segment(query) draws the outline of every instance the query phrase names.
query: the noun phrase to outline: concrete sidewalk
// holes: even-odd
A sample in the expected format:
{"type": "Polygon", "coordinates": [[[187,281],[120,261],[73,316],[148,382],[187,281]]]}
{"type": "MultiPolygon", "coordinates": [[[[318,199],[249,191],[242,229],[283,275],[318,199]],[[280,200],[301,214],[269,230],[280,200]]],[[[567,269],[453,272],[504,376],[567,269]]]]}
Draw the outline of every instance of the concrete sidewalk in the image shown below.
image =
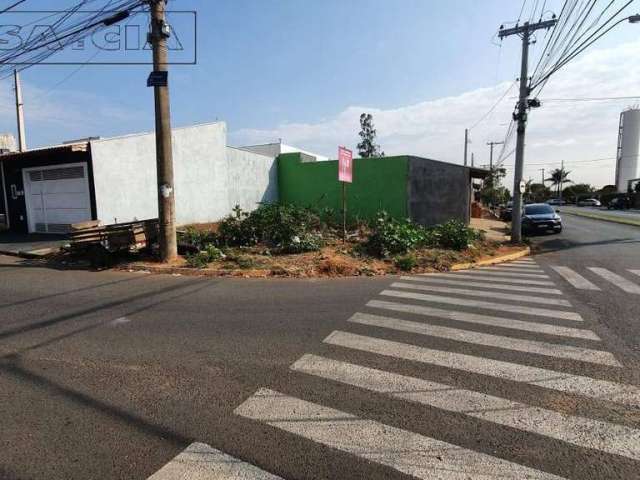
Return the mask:
{"type": "Polygon", "coordinates": [[[57,235],[35,234],[20,234],[9,232],[0,232],[0,254],[2,254],[32,258],[45,256],[57,251],[69,241],[63,236],[57,235]]]}
{"type": "Polygon", "coordinates": [[[503,221],[496,219],[488,219],[472,218],[470,224],[472,228],[483,231],[489,240],[500,241],[505,241],[510,240],[509,229],[509,224],[503,221]]]}

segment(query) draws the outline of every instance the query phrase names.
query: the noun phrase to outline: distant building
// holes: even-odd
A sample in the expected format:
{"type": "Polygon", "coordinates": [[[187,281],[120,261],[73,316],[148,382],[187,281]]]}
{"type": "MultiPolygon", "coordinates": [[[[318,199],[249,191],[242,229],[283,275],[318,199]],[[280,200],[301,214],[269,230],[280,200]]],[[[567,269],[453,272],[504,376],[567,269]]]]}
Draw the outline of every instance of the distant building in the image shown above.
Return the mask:
{"type": "Polygon", "coordinates": [[[622,193],[626,193],[632,181],[640,179],[640,109],[636,108],[631,108],[621,113],[620,119],[619,134],[617,153],[616,173],[615,182],[617,190],[622,193]]]}
{"type": "Polygon", "coordinates": [[[271,143],[239,147],[237,148],[272,157],[276,157],[282,154],[291,153],[301,153],[308,157],[313,157],[317,161],[324,161],[329,160],[329,158],[318,154],[287,145],[281,142],[271,143]]]}
{"type": "Polygon", "coordinates": [[[0,134],[0,154],[6,154],[4,153],[14,152],[17,150],[15,137],[11,134],[0,134]]]}

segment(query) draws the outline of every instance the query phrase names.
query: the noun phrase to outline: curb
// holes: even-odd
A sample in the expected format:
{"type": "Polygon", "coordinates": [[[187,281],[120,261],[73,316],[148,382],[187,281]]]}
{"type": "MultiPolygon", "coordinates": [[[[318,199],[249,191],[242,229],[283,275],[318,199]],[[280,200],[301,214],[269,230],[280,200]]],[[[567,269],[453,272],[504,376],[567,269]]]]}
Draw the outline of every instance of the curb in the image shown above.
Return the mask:
{"type": "Polygon", "coordinates": [[[572,215],[580,217],[593,219],[597,220],[606,221],[612,223],[622,224],[632,226],[640,227],[640,220],[636,221],[632,220],[627,220],[621,217],[620,218],[608,216],[601,216],[597,214],[593,214],[578,212],[561,211],[562,214],[572,215]]]}
{"type": "Polygon", "coordinates": [[[52,249],[46,249],[47,251],[42,250],[30,251],[10,251],[0,250],[0,255],[10,256],[19,258],[30,259],[39,259],[43,258],[47,255],[55,251],[52,249]]]}
{"type": "Polygon", "coordinates": [[[450,271],[456,271],[472,269],[475,267],[483,266],[487,266],[494,265],[511,261],[530,255],[531,251],[530,247],[525,247],[520,251],[500,256],[482,260],[475,262],[469,263],[455,264],[451,266],[450,271]]]}

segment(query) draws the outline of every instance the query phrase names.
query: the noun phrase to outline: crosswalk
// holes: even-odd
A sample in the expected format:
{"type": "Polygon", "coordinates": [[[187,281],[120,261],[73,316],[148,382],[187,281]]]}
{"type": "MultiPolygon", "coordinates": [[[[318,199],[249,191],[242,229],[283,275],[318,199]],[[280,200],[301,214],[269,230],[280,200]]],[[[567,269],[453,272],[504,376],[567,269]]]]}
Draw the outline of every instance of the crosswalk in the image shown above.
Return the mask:
{"type": "MultiPolygon", "coordinates": [[[[593,452],[609,456],[606,462],[624,458],[632,462],[640,461],[640,429],[621,421],[588,417],[555,405],[593,401],[606,411],[633,411],[640,408],[640,386],[607,379],[607,374],[579,374],[575,365],[586,365],[586,371],[620,372],[625,369],[618,359],[604,348],[599,336],[592,331],[546,270],[530,258],[503,265],[447,274],[405,275],[367,303],[364,310],[356,313],[339,329],[326,336],[323,345],[342,357],[356,351],[382,359],[374,366],[332,358],[330,354],[307,353],[292,364],[290,370],[321,382],[330,382],[405,402],[480,420],[529,435],[539,435],[572,447],[586,458],[593,452]],[[542,405],[534,400],[528,405],[514,392],[524,387],[536,389],[538,396],[562,399],[542,405]],[[415,377],[379,368],[385,358],[396,364],[405,362],[421,374],[415,377]],[[435,367],[450,372],[449,381],[434,381],[428,377],[435,367]],[[486,382],[500,382],[500,393],[484,391],[486,382]],[[469,378],[469,382],[457,383],[454,378],[469,378]],[[463,353],[466,344],[473,350],[463,353]]],[[[393,469],[419,479],[542,479],[575,478],[547,466],[523,462],[451,442],[449,437],[413,432],[410,420],[401,428],[368,418],[355,406],[343,410],[312,402],[265,386],[236,408],[235,415],[393,469]]],[[[565,281],[587,288],[589,283],[563,268],[552,267],[565,281]]],[[[596,473],[588,478],[606,478],[596,473]]],[[[472,427],[466,434],[476,435],[472,427]]]]}
{"type": "MultiPolygon", "coordinates": [[[[564,295],[555,278],[574,287],[594,290],[594,280],[562,266],[541,267],[534,259],[522,259],[505,265],[444,274],[404,275],[374,297],[319,344],[320,352],[307,352],[290,366],[291,382],[306,379],[305,387],[292,394],[284,386],[264,385],[233,410],[235,415],[278,434],[287,434],[418,479],[496,479],[631,478],[640,470],[640,428],[630,420],[640,408],[640,387],[626,377],[622,361],[604,347],[601,339],[564,295]],[[393,424],[372,413],[366,402],[383,399],[422,409],[422,416],[455,415],[467,428],[455,433],[419,428],[396,412],[393,424]],[[524,445],[547,438],[549,451],[528,451],[515,444],[483,449],[477,421],[497,434],[519,435],[524,445]],[[358,395],[326,405],[322,391],[339,386],[358,395]],[[560,463],[544,462],[546,455],[559,455],[560,463]],[[308,388],[319,390],[310,402],[308,388]]],[[[277,465],[267,471],[201,444],[194,444],[149,480],[200,479],[277,479],[277,465]],[[193,475],[183,475],[186,464],[193,475]]],[[[632,288],[604,271],[589,269],[590,275],[632,288]]]]}
{"type": "Polygon", "coordinates": [[[561,278],[574,288],[579,290],[599,292],[608,287],[616,291],[634,295],[640,295],[640,281],[633,275],[640,276],[640,270],[629,269],[619,272],[614,272],[608,269],[599,267],[584,267],[576,271],[576,269],[567,266],[553,265],[549,267],[561,278]]]}

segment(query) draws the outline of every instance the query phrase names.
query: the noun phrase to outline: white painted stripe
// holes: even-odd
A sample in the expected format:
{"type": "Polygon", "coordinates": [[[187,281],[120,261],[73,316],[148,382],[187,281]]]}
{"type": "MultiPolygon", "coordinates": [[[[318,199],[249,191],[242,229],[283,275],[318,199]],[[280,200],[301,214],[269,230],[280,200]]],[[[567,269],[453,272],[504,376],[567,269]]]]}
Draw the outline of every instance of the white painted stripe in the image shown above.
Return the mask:
{"type": "Polygon", "coordinates": [[[574,287],[578,289],[587,290],[599,291],[601,289],[584,277],[573,270],[567,267],[559,266],[550,266],[555,271],[574,287]]]}
{"type": "Polygon", "coordinates": [[[369,368],[312,355],[306,355],[291,366],[292,370],[376,392],[400,399],[427,405],[444,410],[461,413],[477,418],[509,427],[550,437],[582,447],[601,450],[608,453],[625,456],[636,460],[640,460],[640,430],[577,416],[568,415],[473,391],[411,377],[369,368]]]}
{"type": "Polygon", "coordinates": [[[502,304],[477,300],[465,299],[400,291],[385,290],[379,295],[437,303],[478,308],[537,316],[567,320],[579,321],[583,321],[582,317],[577,313],[568,311],[552,310],[534,307],[502,304]]]}
{"type": "Polygon", "coordinates": [[[505,268],[510,269],[527,271],[532,270],[537,270],[544,271],[538,265],[534,264],[521,264],[510,263],[506,264],[503,264],[491,266],[482,267],[478,267],[482,269],[488,268],[492,269],[505,268]]]}
{"type": "Polygon", "coordinates": [[[186,449],[160,470],[147,479],[150,480],[278,480],[282,480],[282,478],[266,472],[250,464],[241,461],[201,443],[193,443],[186,449]]]}
{"type": "Polygon", "coordinates": [[[511,294],[507,293],[482,290],[474,290],[437,286],[412,284],[396,282],[391,285],[391,288],[411,289],[423,291],[461,295],[497,300],[508,300],[529,303],[534,303],[546,305],[554,305],[566,307],[571,307],[571,303],[566,300],[554,298],[539,297],[527,295],[511,294]]]}
{"type": "Polygon", "coordinates": [[[532,269],[517,268],[515,267],[502,266],[500,267],[478,267],[474,270],[485,272],[489,271],[494,272],[521,273],[527,275],[535,274],[540,275],[546,274],[544,270],[538,268],[532,269]]]}
{"type": "Polygon", "coordinates": [[[504,336],[476,332],[460,329],[415,322],[388,317],[361,313],[357,313],[348,320],[354,323],[446,339],[460,342],[516,351],[567,359],[619,367],[623,367],[610,352],[566,345],[562,345],[539,341],[526,340],[504,336]]]}
{"type": "MultiPolygon", "coordinates": [[[[523,278],[536,279],[549,279],[550,277],[545,274],[523,273],[519,273],[507,271],[503,271],[483,269],[475,269],[471,270],[465,270],[463,274],[470,275],[482,275],[489,276],[493,275],[501,277],[523,278]]],[[[453,275],[457,275],[455,272],[453,275]]]]}
{"type": "Polygon", "coordinates": [[[638,407],[640,406],[640,387],[622,384],[546,369],[451,352],[436,350],[338,331],[335,331],[325,339],[325,343],[401,359],[435,365],[452,369],[523,383],[597,399],[638,407]]]}
{"type": "Polygon", "coordinates": [[[600,338],[593,332],[588,330],[558,326],[535,322],[530,322],[512,319],[466,312],[446,310],[425,306],[405,304],[376,300],[372,300],[366,304],[367,307],[426,316],[449,319],[456,321],[478,324],[545,334],[568,337],[600,341],[600,338]]]}
{"type": "Polygon", "coordinates": [[[628,270],[632,273],[636,275],[640,276],[640,270],[628,270]]]}
{"type": "Polygon", "coordinates": [[[464,281],[449,280],[442,278],[432,278],[423,276],[419,277],[413,276],[403,276],[399,279],[406,281],[413,281],[425,283],[430,283],[446,285],[460,286],[477,287],[489,289],[515,291],[534,293],[540,293],[552,295],[562,295],[561,291],[557,289],[516,285],[509,285],[495,284],[484,282],[464,281]]]}
{"type": "Polygon", "coordinates": [[[538,263],[531,259],[520,259],[507,263],[510,264],[531,264],[538,265],[536,264],[538,263]]]}
{"type": "Polygon", "coordinates": [[[261,389],[234,411],[237,415],[265,423],[271,426],[369,461],[384,465],[415,478],[434,480],[459,480],[468,478],[488,480],[497,478],[514,479],[556,479],[560,477],[536,470],[485,454],[466,449],[432,438],[370,420],[366,420],[344,412],[292,397],[267,389],[261,389]]]}
{"type": "Polygon", "coordinates": [[[635,294],[640,294],[640,286],[630,281],[625,278],[606,269],[600,268],[590,267],[589,270],[615,285],[624,291],[628,293],[635,294]]]}
{"type": "Polygon", "coordinates": [[[420,277],[431,278],[465,279],[474,280],[480,280],[498,283],[503,283],[525,285],[555,286],[554,282],[547,280],[540,280],[518,279],[510,278],[506,277],[473,275],[469,275],[461,273],[452,273],[442,274],[439,273],[435,274],[419,274],[420,277]]]}

